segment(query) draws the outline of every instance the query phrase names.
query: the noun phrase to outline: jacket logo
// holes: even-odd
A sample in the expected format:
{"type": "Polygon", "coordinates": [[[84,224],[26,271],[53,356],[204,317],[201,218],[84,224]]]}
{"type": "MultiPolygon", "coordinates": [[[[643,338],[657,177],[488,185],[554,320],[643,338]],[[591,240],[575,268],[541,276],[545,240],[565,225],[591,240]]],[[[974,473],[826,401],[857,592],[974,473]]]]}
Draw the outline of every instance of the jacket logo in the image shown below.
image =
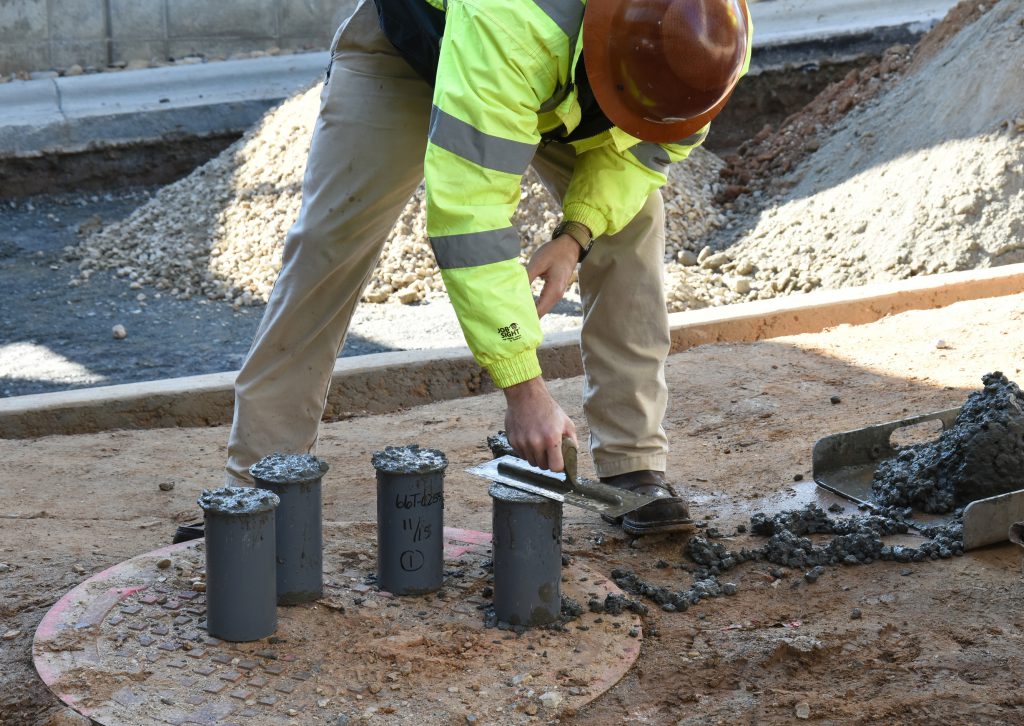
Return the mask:
{"type": "Polygon", "coordinates": [[[521,332],[517,323],[513,322],[507,326],[499,328],[498,331],[503,340],[508,341],[514,341],[521,338],[521,332]]]}

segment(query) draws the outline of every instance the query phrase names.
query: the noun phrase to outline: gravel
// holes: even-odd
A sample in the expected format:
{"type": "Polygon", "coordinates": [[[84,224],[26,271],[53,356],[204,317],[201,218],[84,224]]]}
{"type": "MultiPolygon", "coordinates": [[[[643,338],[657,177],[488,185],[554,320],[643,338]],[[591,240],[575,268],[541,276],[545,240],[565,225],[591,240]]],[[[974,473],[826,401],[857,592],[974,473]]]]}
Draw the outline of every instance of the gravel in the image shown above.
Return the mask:
{"type": "MultiPolygon", "coordinates": [[[[283,238],[298,214],[301,198],[301,184],[310,137],[319,106],[319,85],[284,102],[231,147],[187,177],[164,188],[152,200],[125,220],[108,225],[88,238],[82,246],[66,250],[70,259],[78,260],[79,271],[71,285],[84,285],[97,270],[110,270],[136,288],[150,285],[179,299],[202,296],[241,307],[266,302],[280,268],[283,238]]],[[[383,249],[382,256],[363,296],[363,302],[408,304],[445,298],[443,284],[427,240],[422,186],[403,210],[383,249]]],[[[673,166],[666,205],[667,225],[677,230],[668,245],[668,254],[674,257],[684,248],[692,249],[707,230],[722,221],[711,201],[716,188],[706,180],[716,178],[724,163],[709,151],[698,150],[687,163],[673,166]]],[[[520,233],[524,262],[538,245],[547,240],[558,218],[557,206],[532,171],[524,177],[521,205],[514,218],[520,233]]]]}
{"type": "MultiPolygon", "coordinates": [[[[1024,79],[1002,54],[1022,52],[1019,28],[1024,8],[1005,0],[957,34],[942,26],[924,39],[931,58],[915,64],[913,49],[898,45],[872,68],[854,72],[776,132],[766,129],[728,163],[701,148],[674,168],[666,189],[668,306],[681,310],[921,275],[1024,261],[1024,120],[1016,101],[1024,92],[1024,79]],[[975,89],[983,85],[1000,89],[978,102],[975,89]],[[948,113],[948,109],[971,108],[971,113],[948,113]]],[[[266,300],[279,269],[282,241],[299,208],[302,171],[318,103],[318,87],[287,100],[233,146],[183,180],[169,186],[128,219],[105,227],[68,254],[78,260],[79,272],[71,284],[83,284],[99,270],[112,270],[130,285],[153,286],[179,299],[201,296],[246,307],[266,300]]],[[[402,213],[363,298],[367,302],[408,304],[446,297],[426,239],[421,189],[402,213]]],[[[524,259],[548,237],[558,215],[553,201],[531,172],[524,180],[522,203],[516,215],[524,259]]]]}

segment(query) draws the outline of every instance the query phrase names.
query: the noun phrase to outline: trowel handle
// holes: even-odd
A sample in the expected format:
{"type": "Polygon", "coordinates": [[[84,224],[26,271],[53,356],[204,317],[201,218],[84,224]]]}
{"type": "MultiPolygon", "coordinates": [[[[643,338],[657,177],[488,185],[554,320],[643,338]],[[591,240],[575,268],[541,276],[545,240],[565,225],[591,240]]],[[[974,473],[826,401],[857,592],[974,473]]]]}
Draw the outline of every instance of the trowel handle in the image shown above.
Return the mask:
{"type": "Polygon", "coordinates": [[[561,444],[561,450],[563,458],[564,471],[566,475],[566,479],[571,485],[576,486],[578,482],[578,451],[576,442],[571,437],[563,437],[561,444]]]}

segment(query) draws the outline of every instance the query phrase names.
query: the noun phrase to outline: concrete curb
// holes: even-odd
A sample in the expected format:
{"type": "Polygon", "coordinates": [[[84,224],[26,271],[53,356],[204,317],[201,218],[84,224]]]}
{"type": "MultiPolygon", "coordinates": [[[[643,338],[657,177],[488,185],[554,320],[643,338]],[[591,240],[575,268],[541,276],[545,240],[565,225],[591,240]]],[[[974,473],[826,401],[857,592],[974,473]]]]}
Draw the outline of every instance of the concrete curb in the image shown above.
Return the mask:
{"type": "MultiPolygon", "coordinates": [[[[755,341],[781,336],[816,332],[840,324],[865,324],[907,310],[940,308],[965,300],[1002,296],[1024,292],[1024,263],[996,268],[944,274],[870,286],[808,294],[673,314],[670,318],[673,354],[706,343],[755,341]]],[[[233,383],[236,372],[198,376],[0,399],[0,438],[21,438],[88,433],[117,429],[212,426],[230,423],[233,410],[233,383]]],[[[494,386],[463,347],[428,351],[407,351],[338,359],[328,397],[325,420],[333,420],[363,413],[377,414],[492,391],[494,386]]],[[[547,379],[574,377],[582,373],[578,330],[549,335],[539,353],[547,379]]]]}
{"type": "Polygon", "coordinates": [[[0,108],[5,108],[5,121],[0,122],[0,158],[29,158],[51,153],[74,153],[102,147],[119,146],[185,137],[203,137],[244,131],[270,107],[316,80],[325,69],[330,55],[326,52],[310,53],[128,71],[33,81],[16,81],[0,86],[0,108]]]}

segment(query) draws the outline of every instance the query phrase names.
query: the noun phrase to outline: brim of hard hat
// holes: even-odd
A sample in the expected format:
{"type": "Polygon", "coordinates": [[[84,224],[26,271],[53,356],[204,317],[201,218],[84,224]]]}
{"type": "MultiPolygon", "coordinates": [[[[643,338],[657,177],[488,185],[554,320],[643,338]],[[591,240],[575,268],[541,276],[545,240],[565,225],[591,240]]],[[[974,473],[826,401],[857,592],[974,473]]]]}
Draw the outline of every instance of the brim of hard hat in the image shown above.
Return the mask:
{"type": "MultiPolygon", "coordinates": [[[[584,61],[590,86],[602,111],[616,127],[641,140],[657,143],[673,143],[685,140],[707,126],[723,109],[735,89],[735,85],[709,110],[697,116],[670,123],[656,122],[639,116],[623,102],[622,94],[615,88],[612,72],[612,61],[608,52],[608,45],[604,41],[610,34],[614,18],[618,16],[618,9],[632,0],[589,0],[586,6],[583,24],[584,61]]],[[[748,28],[750,24],[749,10],[745,1],[742,5],[748,28]]]]}

